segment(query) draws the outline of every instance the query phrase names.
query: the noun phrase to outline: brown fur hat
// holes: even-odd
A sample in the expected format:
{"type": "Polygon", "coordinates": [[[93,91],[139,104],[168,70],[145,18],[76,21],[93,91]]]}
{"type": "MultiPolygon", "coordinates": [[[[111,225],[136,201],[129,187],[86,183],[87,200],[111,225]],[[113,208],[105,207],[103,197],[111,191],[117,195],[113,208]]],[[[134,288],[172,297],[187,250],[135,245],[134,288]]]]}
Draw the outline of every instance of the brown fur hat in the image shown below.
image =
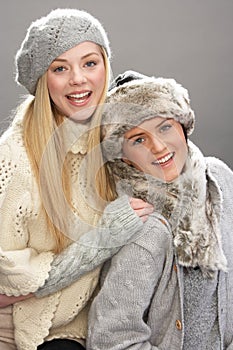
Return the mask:
{"type": "Polygon", "coordinates": [[[195,116],[193,111],[190,106],[190,101],[188,91],[179,84],[173,79],[149,77],[135,73],[136,78],[129,79],[125,79],[125,74],[123,84],[120,83],[109,91],[107,100],[104,109],[102,123],[103,141],[102,146],[103,152],[106,159],[111,160],[121,157],[121,150],[124,133],[134,127],[139,125],[143,122],[154,117],[172,118],[182,124],[188,136],[191,134],[194,128],[195,116]]]}

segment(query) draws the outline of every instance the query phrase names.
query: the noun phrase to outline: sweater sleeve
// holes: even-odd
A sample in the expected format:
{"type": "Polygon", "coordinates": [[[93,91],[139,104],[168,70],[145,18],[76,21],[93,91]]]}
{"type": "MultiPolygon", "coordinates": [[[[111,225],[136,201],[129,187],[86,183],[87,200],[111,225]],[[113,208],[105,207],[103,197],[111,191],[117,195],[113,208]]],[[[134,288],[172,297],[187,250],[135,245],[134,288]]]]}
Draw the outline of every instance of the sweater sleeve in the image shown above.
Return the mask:
{"type": "MultiPolygon", "coordinates": [[[[153,253],[140,244],[135,243],[131,243],[125,246],[112,258],[110,267],[102,287],[96,298],[94,300],[91,307],[88,321],[89,327],[87,343],[87,350],[95,350],[99,349],[106,350],[121,350],[125,349],[138,350],[157,350],[159,348],[150,344],[151,330],[147,324],[145,318],[148,309],[157,284],[162,273],[162,269],[164,258],[164,251],[163,247],[153,248],[153,253]]],[[[147,222],[143,231],[147,230],[147,222]]],[[[144,239],[148,239],[149,235],[147,234],[144,239]]],[[[144,233],[141,238],[143,239],[144,233]]]]}
{"type": "Polygon", "coordinates": [[[0,294],[5,294],[9,296],[15,295],[13,296],[26,295],[35,292],[44,281],[48,275],[48,271],[50,270],[50,265],[54,255],[50,252],[44,252],[39,254],[32,248],[23,248],[25,249],[16,250],[4,251],[0,248],[0,294]]]}
{"type": "MultiPolygon", "coordinates": [[[[0,242],[0,293],[5,294],[9,296],[14,295],[14,296],[25,295],[35,291],[42,285],[47,277],[54,254],[51,252],[40,252],[31,242],[31,230],[28,224],[37,218],[33,210],[32,199],[32,193],[34,189],[32,185],[32,175],[22,146],[11,140],[14,146],[9,143],[4,143],[0,144],[0,242]]],[[[37,236],[40,237],[41,233],[38,228],[37,236]]]]}
{"type": "Polygon", "coordinates": [[[73,243],[54,259],[49,276],[44,285],[35,293],[38,298],[55,292],[71,284],[84,274],[92,270],[104,262],[119,250],[123,245],[128,243],[131,239],[135,239],[137,234],[143,226],[141,219],[136,215],[131,207],[127,196],[125,194],[108,205],[104,211],[100,226],[84,234],[78,241],[73,243]]]}

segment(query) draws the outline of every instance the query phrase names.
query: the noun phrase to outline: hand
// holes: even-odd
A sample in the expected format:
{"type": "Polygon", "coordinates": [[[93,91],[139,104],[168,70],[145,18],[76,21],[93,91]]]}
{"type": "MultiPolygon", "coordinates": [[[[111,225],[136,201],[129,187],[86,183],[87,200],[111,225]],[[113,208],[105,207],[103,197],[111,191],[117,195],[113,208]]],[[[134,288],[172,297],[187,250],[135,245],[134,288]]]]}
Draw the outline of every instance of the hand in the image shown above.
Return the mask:
{"type": "Polygon", "coordinates": [[[29,294],[24,296],[22,295],[17,297],[15,296],[9,296],[2,294],[0,294],[0,308],[3,308],[13,304],[17,302],[25,300],[32,297],[33,295],[33,293],[31,293],[29,294]]]}
{"type": "Polygon", "coordinates": [[[130,199],[130,203],[131,207],[135,212],[141,219],[144,223],[147,220],[149,215],[154,211],[154,207],[150,204],[146,202],[141,199],[131,197],[130,199]]]}

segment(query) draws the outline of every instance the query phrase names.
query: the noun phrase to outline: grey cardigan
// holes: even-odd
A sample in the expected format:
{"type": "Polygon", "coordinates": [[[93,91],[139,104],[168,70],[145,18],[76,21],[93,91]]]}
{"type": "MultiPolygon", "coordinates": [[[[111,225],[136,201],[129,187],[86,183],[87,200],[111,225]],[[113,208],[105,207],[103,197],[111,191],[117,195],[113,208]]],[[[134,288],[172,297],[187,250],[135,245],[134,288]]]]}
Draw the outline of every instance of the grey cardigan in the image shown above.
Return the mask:
{"type": "MultiPolygon", "coordinates": [[[[163,219],[158,220],[158,215],[152,214],[143,228],[140,236],[136,241],[125,246],[112,258],[109,270],[101,290],[92,305],[89,317],[89,332],[87,343],[87,350],[118,350],[122,349],[141,350],[157,349],[164,350],[182,350],[185,328],[183,312],[183,268],[177,263],[173,248],[172,233],[169,227],[163,219]]],[[[218,287],[218,316],[221,344],[221,350],[233,350],[233,207],[233,173],[225,164],[214,158],[206,158],[209,176],[212,180],[221,189],[223,198],[220,224],[223,250],[228,264],[228,272],[220,271],[218,287]]]]}

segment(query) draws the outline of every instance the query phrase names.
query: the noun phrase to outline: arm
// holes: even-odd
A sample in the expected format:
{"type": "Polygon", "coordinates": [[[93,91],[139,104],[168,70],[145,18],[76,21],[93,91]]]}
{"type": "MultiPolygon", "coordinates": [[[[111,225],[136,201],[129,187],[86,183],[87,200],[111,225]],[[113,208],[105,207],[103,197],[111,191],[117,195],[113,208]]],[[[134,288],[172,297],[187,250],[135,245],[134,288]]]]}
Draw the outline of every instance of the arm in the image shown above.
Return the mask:
{"type": "MultiPolygon", "coordinates": [[[[10,145],[0,144],[0,181],[1,185],[0,198],[0,293],[10,296],[28,295],[29,293],[34,292],[42,285],[47,277],[54,254],[50,251],[40,253],[34,246],[30,245],[33,234],[29,227],[29,223],[36,219],[32,201],[32,194],[35,189],[33,186],[33,178],[25,155],[19,145],[11,152],[14,147],[10,145]]],[[[38,226],[38,237],[43,237],[38,226]]]]}
{"type": "Polygon", "coordinates": [[[31,248],[23,248],[18,250],[10,250],[4,251],[0,249],[0,293],[9,296],[26,296],[30,293],[35,292],[44,282],[48,275],[53,257],[53,253],[49,252],[38,253],[35,249],[31,248]]]}
{"type": "MultiPolygon", "coordinates": [[[[93,302],[91,308],[88,321],[89,329],[87,343],[87,350],[121,350],[125,349],[136,350],[155,350],[159,348],[150,344],[151,330],[144,320],[144,315],[149,306],[162,272],[165,250],[160,248],[156,249],[156,253],[152,255],[148,250],[135,243],[131,243],[122,248],[112,259],[110,268],[101,290],[93,302]]],[[[147,240],[151,235],[146,235],[147,240]]],[[[152,245],[155,243],[152,238],[152,245]]],[[[147,228],[151,231],[151,226],[147,228]]],[[[159,312],[159,310],[154,310],[154,312],[159,312]]],[[[144,229],[146,230],[147,222],[144,229]]]]}
{"type": "Polygon", "coordinates": [[[90,231],[85,234],[76,242],[72,244],[54,259],[49,276],[44,286],[40,288],[35,294],[38,298],[52,293],[69,285],[83,275],[100,265],[118,251],[126,243],[135,238],[135,234],[142,228],[143,223],[154,208],[141,200],[133,200],[132,206],[139,211],[137,216],[129,203],[129,198],[125,195],[110,203],[105,210],[101,222],[101,226],[90,231]],[[139,217],[139,215],[143,216],[142,221],[139,217]]]}
{"type": "Polygon", "coordinates": [[[134,237],[134,233],[141,228],[143,222],[147,220],[148,216],[153,210],[152,206],[139,199],[133,198],[130,199],[131,209],[129,206],[127,196],[118,199],[106,209],[105,216],[109,216],[108,211],[112,217],[113,225],[111,232],[107,229],[103,230],[93,230],[85,234],[79,241],[72,244],[62,253],[56,257],[52,263],[51,270],[47,279],[43,287],[39,288],[37,292],[25,295],[21,295],[17,297],[0,294],[0,307],[4,307],[29,298],[35,295],[38,297],[48,295],[69,285],[85,273],[90,271],[105,261],[118,251],[122,245],[126,243],[129,239],[134,237]],[[141,222],[137,217],[141,217],[141,222]],[[133,214],[133,210],[137,215],[133,214]],[[123,211],[126,214],[122,215],[123,211]]]}

